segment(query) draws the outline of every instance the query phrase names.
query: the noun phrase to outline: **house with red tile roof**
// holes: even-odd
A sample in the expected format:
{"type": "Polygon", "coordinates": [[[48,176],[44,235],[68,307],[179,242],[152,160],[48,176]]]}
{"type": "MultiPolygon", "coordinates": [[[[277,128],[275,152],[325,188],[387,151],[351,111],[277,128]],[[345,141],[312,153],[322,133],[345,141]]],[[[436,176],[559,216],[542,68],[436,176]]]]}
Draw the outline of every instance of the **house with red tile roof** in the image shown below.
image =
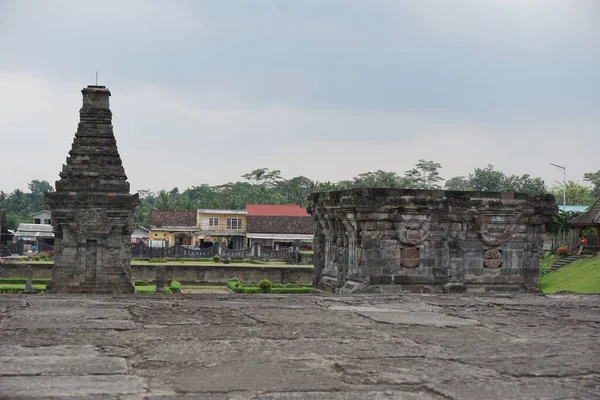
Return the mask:
{"type": "Polygon", "coordinates": [[[303,247],[312,248],[313,233],[312,218],[305,208],[295,205],[253,204],[246,205],[247,217],[247,225],[246,234],[249,246],[258,243],[262,245],[276,250],[289,247],[295,243],[303,247]]]}
{"type": "Polygon", "coordinates": [[[213,246],[214,242],[227,243],[227,247],[238,250],[243,248],[245,243],[245,232],[246,223],[245,218],[246,210],[199,209],[195,211],[166,211],[152,210],[149,215],[149,223],[151,227],[149,238],[152,245],[163,244],[168,247],[177,244],[197,248],[205,248],[213,246]]]}

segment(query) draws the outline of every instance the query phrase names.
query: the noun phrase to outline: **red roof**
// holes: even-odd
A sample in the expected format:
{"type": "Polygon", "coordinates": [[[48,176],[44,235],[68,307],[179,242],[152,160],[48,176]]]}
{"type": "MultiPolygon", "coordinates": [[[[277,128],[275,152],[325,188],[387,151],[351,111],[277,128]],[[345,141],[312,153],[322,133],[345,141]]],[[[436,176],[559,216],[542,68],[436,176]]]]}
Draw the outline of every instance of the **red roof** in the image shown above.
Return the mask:
{"type": "Polygon", "coordinates": [[[305,208],[301,207],[297,205],[284,205],[262,204],[249,204],[246,206],[247,214],[249,216],[309,216],[309,215],[305,208]]]}

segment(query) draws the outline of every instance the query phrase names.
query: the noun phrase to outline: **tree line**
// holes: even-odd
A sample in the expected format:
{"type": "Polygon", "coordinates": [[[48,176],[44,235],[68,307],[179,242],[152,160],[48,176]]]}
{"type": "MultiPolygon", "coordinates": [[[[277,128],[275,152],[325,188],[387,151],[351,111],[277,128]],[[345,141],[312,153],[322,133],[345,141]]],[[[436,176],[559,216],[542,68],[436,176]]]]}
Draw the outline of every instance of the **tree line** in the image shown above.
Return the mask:
{"type": "MultiPolygon", "coordinates": [[[[139,190],[140,203],[135,212],[135,220],[137,225],[147,225],[150,210],[195,210],[199,208],[222,209],[244,209],[247,204],[295,204],[307,207],[307,196],[312,192],[372,187],[378,188],[435,189],[477,191],[495,191],[537,193],[549,192],[555,195],[560,204],[562,200],[562,184],[548,188],[541,178],[528,175],[507,175],[490,165],[480,168],[476,168],[469,175],[453,177],[446,180],[440,174],[441,165],[433,161],[419,160],[414,167],[401,175],[395,172],[379,170],[360,174],[352,179],[335,182],[319,182],[301,175],[285,180],[281,175],[281,171],[264,168],[256,169],[241,176],[242,180],[218,185],[202,184],[198,186],[192,186],[180,192],[177,187],[156,192],[149,190],[139,190]]],[[[21,222],[31,222],[29,214],[44,209],[44,193],[55,189],[46,181],[34,180],[28,184],[29,193],[17,189],[10,193],[0,192],[0,209],[6,209],[9,227],[14,228],[21,222]]],[[[600,195],[600,170],[593,173],[586,173],[583,180],[590,185],[583,185],[569,180],[566,186],[567,204],[591,205],[596,197],[600,195]]]]}

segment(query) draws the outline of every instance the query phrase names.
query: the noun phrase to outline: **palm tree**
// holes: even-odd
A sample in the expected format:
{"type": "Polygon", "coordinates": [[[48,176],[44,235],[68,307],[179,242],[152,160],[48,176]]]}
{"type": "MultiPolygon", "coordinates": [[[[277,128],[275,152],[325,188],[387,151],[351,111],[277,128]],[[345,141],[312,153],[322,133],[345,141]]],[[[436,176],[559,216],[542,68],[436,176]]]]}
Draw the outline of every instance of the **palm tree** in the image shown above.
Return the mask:
{"type": "Polygon", "coordinates": [[[164,190],[161,190],[156,201],[155,206],[154,208],[158,210],[165,211],[175,210],[175,205],[173,201],[172,200],[171,195],[164,190]]]}

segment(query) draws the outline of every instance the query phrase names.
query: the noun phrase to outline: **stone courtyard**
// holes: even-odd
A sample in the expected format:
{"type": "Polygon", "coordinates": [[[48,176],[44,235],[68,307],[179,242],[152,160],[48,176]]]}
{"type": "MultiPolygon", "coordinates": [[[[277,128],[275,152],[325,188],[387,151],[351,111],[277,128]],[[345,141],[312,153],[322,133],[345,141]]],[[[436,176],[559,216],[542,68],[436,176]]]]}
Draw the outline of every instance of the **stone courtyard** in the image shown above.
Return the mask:
{"type": "Polygon", "coordinates": [[[52,295],[4,295],[0,295],[0,399],[15,399],[363,399],[591,399],[600,397],[600,296],[566,295],[539,296],[530,294],[462,295],[415,294],[334,296],[322,295],[156,295],[150,296],[52,295]]]}

